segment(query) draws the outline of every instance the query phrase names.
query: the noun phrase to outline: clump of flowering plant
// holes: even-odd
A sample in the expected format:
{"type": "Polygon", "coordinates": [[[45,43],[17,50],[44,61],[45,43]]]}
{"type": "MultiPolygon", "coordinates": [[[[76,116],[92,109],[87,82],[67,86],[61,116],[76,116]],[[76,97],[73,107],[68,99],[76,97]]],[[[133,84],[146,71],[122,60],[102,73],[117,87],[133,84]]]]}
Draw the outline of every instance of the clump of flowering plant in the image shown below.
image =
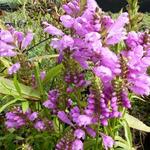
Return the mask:
{"type": "MultiPolygon", "coordinates": [[[[129,94],[134,93],[138,95],[148,95],[150,91],[150,78],[147,74],[147,69],[149,65],[149,44],[144,42],[145,33],[140,33],[130,32],[128,33],[125,27],[129,22],[128,13],[122,13],[115,21],[111,17],[103,14],[94,1],[88,1],[83,12],[80,12],[81,8],[80,1],[74,0],[63,6],[64,10],[66,14],[60,17],[61,23],[71,34],[67,34],[51,25],[46,23],[45,31],[54,36],[55,36],[52,40],[50,45],[59,51],[59,59],[67,69],[73,65],[71,61],[66,60],[66,58],[73,60],[81,66],[81,70],[90,71],[93,76],[93,80],[90,85],[91,87],[90,93],[88,96],[86,108],[80,107],[78,101],[76,106],[72,106],[72,108],[66,108],[62,111],[58,111],[58,118],[63,122],[69,125],[86,130],[94,125],[95,126],[109,126],[109,123],[115,118],[121,118],[123,115],[123,109],[131,108],[131,103],[129,99],[129,94]],[[114,46],[124,41],[124,45],[121,50],[113,49],[114,46]]],[[[66,74],[73,77],[74,70],[68,70],[66,74]]],[[[105,136],[102,134],[105,147],[107,150],[107,142],[105,136]]],[[[74,92],[72,88],[67,89],[68,93],[74,92]]],[[[99,135],[99,131],[95,131],[99,135]]],[[[112,143],[110,147],[114,144],[112,143]]]]}
{"type": "MultiPolygon", "coordinates": [[[[86,143],[90,143],[96,150],[102,147],[106,149],[113,148],[121,148],[117,144],[120,133],[120,126],[122,126],[126,129],[124,125],[126,123],[125,118],[127,110],[131,108],[131,102],[130,97],[134,94],[140,96],[149,94],[150,90],[150,77],[147,73],[147,69],[150,64],[150,44],[147,39],[148,35],[146,32],[127,32],[126,27],[130,23],[129,17],[127,12],[121,13],[117,19],[113,19],[103,13],[94,0],[81,1],[79,0],[73,0],[63,6],[64,15],[60,16],[60,22],[64,29],[64,30],[59,29],[52,25],[46,22],[42,22],[45,27],[44,31],[52,36],[50,46],[58,52],[58,61],[61,71],[59,78],[59,83],[57,79],[56,86],[50,89],[48,93],[46,88],[44,86],[49,77],[48,72],[40,72],[39,64],[35,63],[34,65],[35,73],[32,77],[33,83],[31,84],[34,88],[34,92],[38,91],[38,96],[33,95],[29,97],[23,93],[16,79],[16,75],[14,75],[14,81],[15,87],[18,93],[19,99],[23,100],[22,105],[24,107],[24,100],[26,100],[26,105],[29,105],[28,101],[31,98],[37,101],[34,108],[31,102],[30,104],[31,109],[22,110],[20,107],[10,112],[6,112],[6,120],[5,124],[7,128],[11,128],[18,129],[24,127],[34,128],[39,132],[49,131],[50,134],[58,133],[57,142],[55,146],[55,150],[80,150],[92,148],[86,143]]],[[[23,52],[30,43],[33,37],[30,32],[24,37],[22,32],[18,32],[13,29],[5,31],[1,30],[0,33],[0,42],[2,43],[0,47],[0,57],[15,57],[19,52],[23,52]]],[[[13,66],[8,69],[8,74],[15,74],[20,67],[20,64],[16,62],[13,66]]],[[[129,149],[133,149],[132,141],[128,141],[127,146],[129,149]]]]}

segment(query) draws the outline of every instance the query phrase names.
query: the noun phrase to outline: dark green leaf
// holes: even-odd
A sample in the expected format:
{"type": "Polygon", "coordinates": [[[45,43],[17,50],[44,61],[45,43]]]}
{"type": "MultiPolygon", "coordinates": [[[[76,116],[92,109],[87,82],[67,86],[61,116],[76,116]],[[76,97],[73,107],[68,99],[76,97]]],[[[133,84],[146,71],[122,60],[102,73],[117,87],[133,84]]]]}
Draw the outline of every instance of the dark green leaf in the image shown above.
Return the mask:
{"type": "Polygon", "coordinates": [[[7,103],[1,107],[0,108],[0,113],[8,107],[13,104],[20,100],[21,99],[15,99],[7,103]]]}
{"type": "Polygon", "coordinates": [[[63,67],[63,65],[61,64],[58,65],[50,69],[46,74],[46,76],[43,82],[43,84],[47,84],[48,82],[59,74],[60,74],[63,67]]]}

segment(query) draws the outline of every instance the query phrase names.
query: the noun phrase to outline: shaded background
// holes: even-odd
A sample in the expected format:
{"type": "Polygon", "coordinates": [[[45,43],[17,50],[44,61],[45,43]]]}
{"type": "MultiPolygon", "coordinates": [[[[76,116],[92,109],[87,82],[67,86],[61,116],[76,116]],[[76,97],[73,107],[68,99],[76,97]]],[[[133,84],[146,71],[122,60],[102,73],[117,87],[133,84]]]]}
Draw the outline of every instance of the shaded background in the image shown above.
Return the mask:
{"type": "MultiPolygon", "coordinates": [[[[99,5],[103,10],[104,11],[110,11],[114,13],[115,13],[119,11],[123,8],[124,8],[124,11],[127,4],[126,0],[96,0],[99,5]]],[[[19,0],[0,0],[0,10],[13,11],[17,10],[19,6],[20,8],[22,4],[22,2],[21,2],[22,0],[19,2],[19,0]]],[[[140,10],[142,12],[150,12],[150,0],[139,0],[140,10]]],[[[52,1],[57,2],[62,0],[49,0],[52,1]]]]}
{"type": "MultiPolygon", "coordinates": [[[[126,0],[96,0],[99,5],[102,9],[104,11],[118,12],[119,11],[123,8],[125,9],[125,8],[127,4],[126,0]]],[[[142,12],[150,12],[150,0],[139,0],[140,10],[142,12]]]]}

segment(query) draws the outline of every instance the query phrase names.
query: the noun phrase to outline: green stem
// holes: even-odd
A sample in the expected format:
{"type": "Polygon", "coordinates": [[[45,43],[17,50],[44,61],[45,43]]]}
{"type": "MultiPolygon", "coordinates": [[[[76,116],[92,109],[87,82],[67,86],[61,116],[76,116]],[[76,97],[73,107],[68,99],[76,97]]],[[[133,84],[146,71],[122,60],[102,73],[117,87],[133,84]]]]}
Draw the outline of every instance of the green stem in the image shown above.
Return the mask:
{"type": "Polygon", "coordinates": [[[122,113],[122,118],[125,116],[126,112],[126,108],[123,108],[122,113]]]}
{"type": "Polygon", "coordinates": [[[98,121],[97,130],[96,142],[95,149],[96,150],[98,149],[98,145],[99,133],[100,121],[98,121]]]}
{"type": "Polygon", "coordinates": [[[35,77],[37,81],[39,90],[40,91],[41,99],[44,100],[45,100],[45,94],[44,90],[40,77],[40,71],[38,63],[36,63],[35,68],[35,77]]]}

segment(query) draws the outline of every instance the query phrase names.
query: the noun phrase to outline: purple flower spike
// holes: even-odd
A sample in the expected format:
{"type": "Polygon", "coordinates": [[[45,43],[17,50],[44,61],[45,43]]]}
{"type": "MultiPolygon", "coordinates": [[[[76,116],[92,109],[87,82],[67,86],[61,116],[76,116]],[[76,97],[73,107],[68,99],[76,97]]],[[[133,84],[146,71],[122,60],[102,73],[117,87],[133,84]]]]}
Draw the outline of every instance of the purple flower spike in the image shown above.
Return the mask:
{"type": "Polygon", "coordinates": [[[19,113],[20,110],[16,110],[18,111],[11,112],[7,112],[6,115],[6,120],[5,124],[7,128],[13,128],[17,129],[25,125],[26,121],[25,123],[25,120],[19,113]]]}
{"type": "Polygon", "coordinates": [[[17,64],[13,64],[8,70],[8,74],[10,74],[11,75],[16,73],[20,68],[20,63],[15,63],[17,64]]]}

